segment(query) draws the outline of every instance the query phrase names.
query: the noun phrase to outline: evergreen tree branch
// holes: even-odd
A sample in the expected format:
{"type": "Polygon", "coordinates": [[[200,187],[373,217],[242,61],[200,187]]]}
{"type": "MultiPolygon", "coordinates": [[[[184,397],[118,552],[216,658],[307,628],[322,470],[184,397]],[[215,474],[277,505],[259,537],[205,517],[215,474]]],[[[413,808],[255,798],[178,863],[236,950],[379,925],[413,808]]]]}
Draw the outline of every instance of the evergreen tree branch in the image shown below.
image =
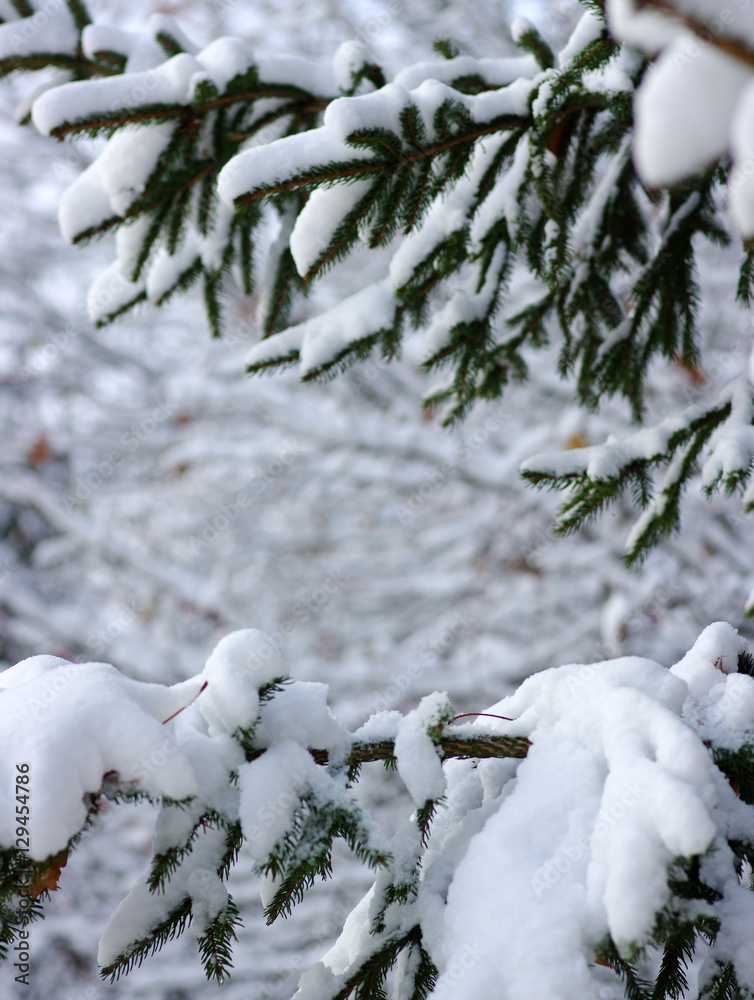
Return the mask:
{"type": "MultiPolygon", "coordinates": [[[[456,758],[461,759],[470,759],[503,758],[507,757],[522,758],[526,756],[530,741],[524,737],[514,737],[491,735],[472,737],[455,736],[444,733],[440,739],[439,745],[442,750],[444,759],[456,758]]],[[[375,742],[354,743],[348,755],[347,762],[350,766],[371,762],[396,760],[393,740],[375,742]]],[[[310,753],[317,764],[326,764],[330,761],[328,751],[319,749],[311,749],[310,753]]],[[[259,750],[258,756],[265,751],[259,750]]]]}
{"type": "MultiPolygon", "coordinates": [[[[391,160],[382,159],[366,162],[362,160],[345,161],[301,172],[289,180],[275,184],[260,186],[234,198],[234,204],[238,206],[250,205],[257,200],[279,194],[285,194],[304,188],[311,188],[325,184],[348,181],[387,172],[393,173],[404,167],[414,165],[427,158],[433,158],[458,146],[467,146],[482,137],[511,129],[526,123],[529,119],[518,116],[505,115],[489,124],[432,144],[413,153],[403,154],[391,160]]],[[[348,139],[354,144],[364,136],[355,133],[348,139]]]]}

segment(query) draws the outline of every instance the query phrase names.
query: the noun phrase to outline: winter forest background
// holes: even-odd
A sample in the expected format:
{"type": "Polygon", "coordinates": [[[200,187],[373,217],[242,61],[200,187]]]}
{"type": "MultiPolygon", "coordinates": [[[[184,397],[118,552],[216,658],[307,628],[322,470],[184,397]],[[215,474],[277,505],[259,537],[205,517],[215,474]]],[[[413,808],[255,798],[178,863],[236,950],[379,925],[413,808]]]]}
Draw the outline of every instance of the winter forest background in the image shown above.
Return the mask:
{"type": "MultiPolygon", "coordinates": [[[[421,411],[426,383],[414,338],[398,364],[363,363],[326,385],[301,385],[295,371],[270,379],[244,377],[243,359],[253,333],[244,299],[231,303],[227,337],[211,341],[197,299],[184,296],[158,311],[150,307],[100,331],[85,316],[86,289],[108,260],[102,244],[71,250],[59,236],[56,213],[59,196],[98,151],[97,143],[58,144],[13,121],[21,83],[0,88],[0,378],[0,463],[0,657],[5,666],[38,652],[113,663],[131,677],[172,683],[197,673],[217,640],[232,629],[255,626],[273,634],[291,624],[280,646],[298,678],[326,681],[339,719],[354,728],[381,707],[407,710],[431,690],[447,690],[459,713],[495,703],[527,675],[552,665],[636,653],[674,664],[708,623],[724,619],[751,636],[744,610],[754,579],[748,556],[754,533],[737,500],[688,494],[683,533],[653,551],[640,571],[626,569],[620,558],[634,515],[627,501],[568,539],[551,535],[557,497],[525,487],[516,471],[536,451],[576,448],[630,428],[630,410],[616,399],[591,416],[574,406],[572,387],[554,375],[554,350],[533,355],[531,382],[510,388],[501,404],[477,407],[467,421],[448,431],[421,411]],[[241,511],[234,500],[245,490],[254,500],[241,511]],[[114,449],[126,455],[117,465],[108,460],[114,449]]],[[[77,1000],[111,997],[177,1000],[223,996],[230,1000],[290,997],[300,973],[333,940],[371,878],[345,851],[336,884],[320,889],[289,921],[265,928],[254,880],[238,864],[230,885],[244,917],[232,980],[221,988],[205,981],[189,938],[182,938],[114,985],[99,981],[95,944],[107,919],[149,857],[154,816],[151,807],[113,806],[70,861],[35,933],[31,987],[14,986],[9,968],[0,968],[0,995],[77,1000]]],[[[364,37],[389,67],[417,59],[442,35],[473,55],[502,55],[513,49],[505,24],[516,10],[494,0],[246,2],[122,3],[94,0],[95,17],[129,27],[157,10],[169,13],[201,45],[224,33],[238,34],[263,53],[298,53],[327,59],[344,40],[364,37]]],[[[725,384],[747,367],[752,317],[734,303],[737,253],[712,248],[702,258],[704,370],[660,365],[650,373],[648,399],[687,405],[702,384],[725,384]]],[[[297,307],[296,321],[334,302],[364,264],[357,255],[297,307]]],[[[576,4],[543,2],[525,6],[550,41],[564,38],[577,13],[576,4]]],[[[400,805],[395,786],[377,774],[366,776],[364,791],[387,822],[400,805]]]]}

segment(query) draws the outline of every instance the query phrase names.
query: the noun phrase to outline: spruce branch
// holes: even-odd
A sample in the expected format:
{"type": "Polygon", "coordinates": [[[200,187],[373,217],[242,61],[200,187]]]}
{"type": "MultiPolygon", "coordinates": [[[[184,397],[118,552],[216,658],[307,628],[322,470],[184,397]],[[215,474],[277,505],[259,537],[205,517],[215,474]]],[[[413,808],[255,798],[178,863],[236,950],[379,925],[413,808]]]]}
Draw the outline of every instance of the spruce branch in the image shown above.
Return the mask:
{"type": "Polygon", "coordinates": [[[660,968],[655,981],[651,996],[652,1000],[663,1000],[667,997],[677,1000],[684,996],[688,988],[688,979],[686,973],[695,951],[696,934],[694,924],[688,920],[679,922],[677,916],[674,924],[663,936],[663,954],[660,968]]]}
{"type": "Polygon", "coordinates": [[[113,983],[136,967],[141,966],[145,958],[158,952],[169,941],[181,935],[191,923],[192,918],[190,898],[186,897],[174,906],[165,918],[149,930],[148,934],[132,943],[125,952],[112,962],[100,969],[101,979],[108,979],[113,983]]]}
{"type": "Polygon", "coordinates": [[[515,41],[518,47],[531,53],[535,58],[541,70],[551,69],[555,64],[555,56],[551,48],[544,40],[533,24],[526,22],[522,30],[516,34],[515,41]]]}
{"type": "Polygon", "coordinates": [[[734,750],[726,747],[712,746],[711,751],[712,757],[716,766],[726,777],[740,798],[750,805],[754,805],[754,744],[746,742],[734,750]]]}
{"type": "MultiPolygon", "coordinates": [[[[222,878],[226,878],[229,871],[235,861],[242,842],[241,832],[239,823],[210,808],[205,810],[196,818],[186,839],[180,844],[174,844],[153,856],[151,869],[147,881],[150,892],[163,894],[170,879],[192,851],[200,832],[206,832],[207,827],[222,828],[226,833],[226,849],[221,862],[220,870],[222,878]]],[[[171,807],[163,805],[163,809],[171,807]]]]}
{"type": "Polygon", "coordinates": [[[745,255],[741,264],[740,269],[739,281],[737,288],[737,299],[747,307],[751,307],[754,302],[754,245],[747,244],[745,248],[745,255]]]}
{"type": "Polygon", "coordinates": [[[729,962],[724,964],[718,961],[716,973],[712,975],[699,994],[699,1000],[743,1000],[750,995],[749,991],[743,992],[739,986],[733,963],[729,962]]]}
{"type": "Polygon", "coordinates": [[[241,924],[240,912],[233,898],[229,895],[225,909],[217,915],[197,939],[198,948],[207,979],[216,981],[219,986],[223,985],[228,977],[233,966],[232,957],[232,943],[237,940],[236,928],[241,924]]]}
{"type": "MultiPolygon", "coordinates": [[[[385,1000],[386,995],[384,986],[388,974],[394,966],[401,952],[413,946],[421,946],[422,934],[420,926],[416,925],[404,935],[389,937],[387,942],[379,945],[348,978],[342,988],[330,1000],[346,1000],[353,995],[355,1000],[385,1000]]],[[[432,970],[428,968],[424,972],[427,981],[432,974],[432,970]]],[[[420,993],[419,998],[424,999],[420,993]]]]}
{"type": "Polygon", "coordinates": [[[607,938],[598,948],[596,952],[596,963],[612,969],[618,973],[623,981],[627,1000],[652,1000],[652,984],[640,976],[637,969],[637,959],[641,957],[641,952],[637,952],[628,959],[621,955],[611,938],[607,938]]]}
{"type": "Polygon", "coordinates": [[[344,839],[357,858],[372,869],[383,867],[389,862],[389,855],[373,848],[361,819],[360,811],[354,804],[350,809],[333,803],[319,803],[311,796],[306,796],[295,815],[293,826],[286,834],[283,841],[266,861],[260,864],[259,870],[276,878],[280,882],[272,899],[265,909],[266,923],[271,924],[280,916],[288,917],[294,906],[302,900],[317,878],[328,880],[332,873],[332,843],[337,838],[344,839]]]}
{"type": "Polygon", "coordinates": [[[562,459],[552,456],[536,456],[521,467],[521,476],[537,487],[568,491],[568,497],[559,512],[555,531],[566,536],[589,523],[608,505],[613,502],[628,488],[633,489],[635,499],[646,508],[634,528],[627,544],[625,559],[630,564],[641,559],[661,538],[678,529],[680,521],[680,498],[696,468],[700,454],[712,435],[731,416],[732,405],[729,393],[724,393],[716,404],[707,408],[694,405],[665,421],[655,429],[658,436],[649,440],[641,431],[625,440],[577,450],[562,459]],[[650,473],[663,464],[668,468],[656,497],[652,498],[650,473]],[[652,440],[653,448],[645,447],[652,440]]]}
{"type": "MultiPolygon", "coordinates": [[[[477,759],[514,757],[525,758],[530,742],[524,737],[515,737],[492,735],[465,737],[449,735],[445,732],[440,738],[439,745],[442,751],[443,759],[477,759]]],[[[350,749],[347,759],[348,765],[353,765],[379,761],[395,761],[394,743],[391,739],[377,742],[355,742],[350,749]]],[[[310,753],[318,764],[328,764],[329,758],[327,750],[311,749],[310,753]]]]}
{"type": "MultiPolygon", "coordinates": [[[[528,120],[520,116],[504,115],[487,125],[472,128],[465,132],[417,149],[412,153],[404,153],[391,159],[359,160],[346,160],[297,172],[289,179],[283,182],[259,185],[233,199],[236,206],[246,206],[258,200],[282,193],[286,194],[301,189],[311,189],[318,186],[369,177],[383,173],[394,173],[403,167],[415,165],[428,158],[432,159],[459,146],[468,146],[483,137],[521,125],[528,120]]],[[[355,133],[348,137],[348,142],[356,148],[364,141],[364,133],[355,133]]]]}

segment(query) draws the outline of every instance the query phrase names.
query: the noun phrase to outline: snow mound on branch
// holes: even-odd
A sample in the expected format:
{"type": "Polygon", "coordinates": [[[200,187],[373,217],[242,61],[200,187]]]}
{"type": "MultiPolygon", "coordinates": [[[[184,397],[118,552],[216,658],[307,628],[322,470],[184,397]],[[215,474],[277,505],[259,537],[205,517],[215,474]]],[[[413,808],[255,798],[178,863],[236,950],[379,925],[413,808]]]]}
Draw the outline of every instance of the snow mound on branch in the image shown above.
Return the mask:
{"type": "Polygon", "coordinates": [[[267,747],[278,741],[290,739],[302,746],[334,751],[340,748],[349,749],[351,738],[346,729],[336,721],[328,705],[329,685],[316,682],[297,682],[277,691],[275,697],[261,706],[258,725],[255,729],[255,744],[260,747],[267,747]]]}
{"type": "Polygon", "coordinates": [[[348,185],[338,185],[328,188],[320,188],[313,191],[298,217],[290,238],[290,248],[298,273],[304,278],[314,263],[325,253],[344,217],[357,206],[358,202],[367,194],[372,185],[371,180],[357,180],[348,185]]]}
{"type": "MultiPolygon", "coordinates": [[[[736,927],[754,911],[750,890],[738,882],[727,837],[749,837],[754,809],[739,800],[706,745],[741,747],[754,729],[754,678],[737,671],[747,644],[730,625],[719,623],[706,628],[691,651],[670,671],[649,659],[626,657],[596,664],[555,667],[527,679],[516,692],[490,710],[513,721],[491,723],[486,717],[452,730],[460,736],[503,734],[527,736],[531,742],[526,759],[451,760],[442,765],[429,731],[433,725],[449,725],[443,696],[434,694],[404,719],[385,718],[377,729],[394,733],[398,770],[417,803],[443,796],[422,861],[416,895],[408,904],[387,906],[381,938],[372,931],[381,892],[380,878],[348,918],[339,941],[315,968],[303,975],[296,1000],[319,1000],[340,990],[358,967],[386,943],[421,927],[423,945],[440,972],[434,995],[463,1000],[527,1000],[554,996],[567,1000],[600,995],[595,959],[608,934],[621,951],[648,941],[658,913],[669,900],[668,871],[678,857],[702,856],[702,878],[721,892],[721,951],[746,967],[745,945],[736,927]]],[[[394,868],[417,853],[400,833],[391,845],[394,868]]]]}
{"type": "Polygon", "coordinates": [[[228,902],[228,893],[223,883],[214,870],[203,868],[194,868],[187,879],[186,887],[191,897],[193,918],[198,924],[198,928],[200,933],[206,930],[216,917],[224,911],[228,902]]]}
{"type": "Polygon", "coordinates": [[[201,713],[207,721],[211,735],[217,733],[233,733],[238,727],[250,727],[257,718],[259,703],[258,689],[276,679],[288,676],[288,668],[279,651],[266,634],[256,629],[234,631],[220,640],[208,659],[202,675],[208,684],[198,703],[201,713]]]}
{"type": "MultiPolygon", "coordinates": [[[[503,787],[502,802],[471,842],[450,883],[443,930],[430,945],[435,961],[444,969],[437,990],[452,988],[457,1000],[504,995],[512,1000],[550,995],[566,998],[590,995],[594,985],[590,969],[598,943],[609,933],[620,949],[647,939],[657,913],[667,900],[667,869],[676,857],[704,854],[726,819],[719,814],[720,777],[703,742],[737,726],[739,735],[754,724],[754,679],[737,673],[737,657],[746,644],[731,626],[719,623],[705,630],[691,651],[670,671],[651,661],[632,656],[590,666],[574,665],[551,669],[533,677],[491,710],[517,719],[512,728],[533,742],[513,781],[503,787]],[[500,888],[517,906],[496,906],[494,922],[483,902],[486,885],[500,888]],[[461,979],[446,971],[463,968],[461,979]]],[[[460,770],[449,785],[448,800],[453,804],[456,780],[469,780],[460,770]]]]}
{"type": "Polygon", "coordinates": [[[728,153],[733,163],[728,184],[730,210],[735,225],[745,240],[754,236],[754,191],[751,137],[754,118],[754,76],[750,54],[754,48],[754,11],[740,3],[732,18],[719,4],[702,0],[686,0],[683,4],[675,3],[679,17],[642,9],[632,0],[608,0],[607,9],[608,22],[615,37],[651,55],[659,54],[641,81],[635,97],[634,157],[640,178],[651,187],[671,186],[700,172],[728,153]],[[698,35],[684,25],[683,18],[698,26],[698,35]]]}
{"type": "Polygon", "coordinates": [[[369,159],[367,151],[350,148],[331,136],[323,127],[303,132],[283,137],[270,145],[249,148],[237,154],[223,167],[218,176],[218,192],[221,199],[230,205],[237,198],[251,191],[283,184],[295,173],[317,168],[323,168],[334,161],[338,162],[353,159],[369,159]]]}
{"type": "Polygon", "coordinates": [[[475,96],[466,95],[434,79],[425,80],[411,92],[395,83],[387,84],[376,92],[355,97],[341,97],[329,104],[324,114],[324,128],[336,139],[344,144],[350,136],[372,129],[386,128],[399,135],[401,131],[401,115],[412,106],[421,113],[429,138],[435,135],[434,122],[435,114],[445,102],[450,101],[465,108],[473,122],[485,124],[504,114],[527,116],[529,98],[533,85],[531,81],[522,77],[497,90],[484,92],[475,96]]]}
{"type": "Polygon", "coordinates": [[[267,750],[261,757],[242,766],[239,771],[240,805],[240,818],[245,839],[253,856],[260,861],[269,854],[291,826],[294,812],[299,805],[301,796],[316,779],[317,766],[307,750],[291,740],[283,740],[267,750]]]}
{"type": "Polygon", "coordinates": [[[448,721],[452,714],[446,694],[437,692],[422,699],[418,707],[402,720],[395,740],[395,750],[398,772],[406,785],[416,805],[421,806],[428,800],[438,800],[444,795],[446,784],[442,766],[441,752],[428,733],[428,727],[440,726],[443,721],[448,721]]]}
{"type": "Polygon", "coordinates": [[[40,52],[61,53],[75,55],[78,43],[78,31],[70,11],[65,4],[48,4],[48,10],[39,10],[32,16],[10,21],[0,25],[0,59],[34,56],[40,52]]]}
{"type": "Polygon", "coordinates": [[[274,362],[295,352],[300,352],[301,373],[305,375],[333,362],[351,345],[392,327],[395,319],[396,298],[388,278],[360,290],[342,301],[325,313],[266,338],[252,348],[245,360],[247,365],[256,365],[274,362]]]}
{"type": "Polygon", "coordinates": [[[15,844],[14,810],[11,801],[18,764],[29,763],[30,855],[38,861],[60,851],[83,825],[88,811],[85,795],[100,792],[105,775],[112,771],[137,788],[153,795],[182,799],[196,794],[196,782],[189,763],[180,751],[165,755],[164,748],[169,735],[162,722],[188,705],[201,689],[201,676],[170,687],[136,681],[120,674],[114,667],[101,663],[74,664],[51,656],[34,656],[0,674],[0,713],[3,719],[0,748],[0,845],[15,844]],[[164,759],[159,768],[144,767],[144,760],[160,753],[164,759]]]}
{"type": "Polygon", "coordinates": [[[670,185],[697,173],[726,152],[731,121],[743,88],[751,77],[751,70],[710,47],[696,42],[693,55],[688,55],[689,39],[684,37],[673,42],[647,71],[635,98],[636,124],[634,154],[637,167],[645,182],[651,186],[670,185]]]}
{"type": "Polygon", "coordinates": [[[90,116],[101,114],[106,117],[115,110],[132,108],[148,99],[150,103],[171,106],[187,101],[193,75],[205,69],[195,58],[185,53],[180,53],[154,69],[93,80],[79,81],[65,84],[41,95],[34,105],[32,116],[35,125],[42,134],[47,135],[65,123],[87,120],[90,116]]]}
{"type": "Polygon", "coordinates": [[[62,236],[72,243],[80,233],[100,225],[109,218],[123,216],[142,193],[158,159],[166,149],[172,137],[174,126],[170,124],[158,124],[146,129],[124,130],[112,138],[102,153],[61,196],[59,208],[59,222],[62,236]]]}
{"type": "Polygon", "coordinates": [[[210,828],[200,833],[186,862],[181,864],[166,883],[162,892],[151,892],[147,880],[151,865],[145,870],[144,875],[132,888],[114,912],[99,942],[98,962],[101,967],[106,967],[125,953],[132,951],[135,943],[147,936],[166,919],[174,908],[190,897],[192,905],[196,905],[200,933],[227,906],[227,893],[222,885],[211,882],[211,876],[220,866],[226,845],[223,831],[210,828]],[[220,888],[226,896],[220,900],[220,888]]]}
{"type": "MultiPolygon", "coordinates": [[[[113,783],[161,797],[179,800],[197,796],[216,807],[227,805],[227,769],[238,766],[240,749],[228,736],[240,727],[251,727],[259,715],[259,689],[289,672],[273,641],[255,628],[233,632],[217,644],[201,675],[170,687],[133,680],[103,662],[75,664],[53,656],[34,656],[0,673],[0,845],[15,844],[15,812],[11,804],[18,764],[28,764],[31,845],[29,854],[38,861],[59,852],[86,822],[90,796],[101,792],[107,774],[113,783]]],[[[293,684],[287,694],[287,707],[299,706],[293,716],[298,733],[326,747],[348,743],[349,736],[328,713],[325,685],[308,684],[300,693],[293,684]]],[[[266,729],[283,730],[272,701],[267,707],[266,729]]]]}

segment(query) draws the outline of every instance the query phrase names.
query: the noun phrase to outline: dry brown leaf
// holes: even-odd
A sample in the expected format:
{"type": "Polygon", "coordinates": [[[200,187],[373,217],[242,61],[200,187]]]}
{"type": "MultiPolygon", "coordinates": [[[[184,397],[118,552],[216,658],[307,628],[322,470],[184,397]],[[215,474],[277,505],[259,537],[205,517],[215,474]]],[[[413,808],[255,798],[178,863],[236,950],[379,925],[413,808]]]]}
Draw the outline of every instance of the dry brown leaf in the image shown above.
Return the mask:
{"type": "Polygon", "coordinates": [[[586,437],[581,434],[577,433],[568,437],[565,441],[563,445],[564,450],[572,450],[587,447],[589,443],[586,437]]]}
{"type": "Polygon", "coordinates": [[[26,459],[27,463],[30,467],[35,468],[50,460],[52,456],[52,449],[46,437],[42,434],[27,452],[26,459]]]}
{"type": "Polygon", "coordinates": [[[35,881],[30,887],[30,894],[33,899],[37,899],[39,895],[46,890],[53,891],[57,890],[62,868],[67,865],[68,855],[68,851],[65,849],[50,860],[49,866],[40,873],[35,881]]]}

